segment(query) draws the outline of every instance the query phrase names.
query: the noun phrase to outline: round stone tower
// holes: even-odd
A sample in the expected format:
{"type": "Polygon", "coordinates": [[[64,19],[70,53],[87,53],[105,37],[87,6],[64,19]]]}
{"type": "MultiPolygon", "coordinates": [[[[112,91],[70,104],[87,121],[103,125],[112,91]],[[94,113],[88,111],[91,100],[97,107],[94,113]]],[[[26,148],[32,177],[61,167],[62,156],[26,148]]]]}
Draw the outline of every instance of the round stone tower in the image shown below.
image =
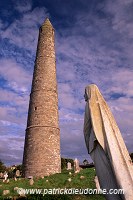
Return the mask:
{"type": "Polygon", "coordinates": [[[43,25],[40,27],[39,34],[38,44],[34,69],[32,85],[30,97],[29,109],[28,116],[26,133],[25,140],[24,152],[23,161],[23,173],[25,177],[33,176],[34,177],[40,177],[56,173],[60,173],[61,169],[60,150],[60,134],[58,116],[58,102],[57,87],[56,74],[55,51],[54,34],[54,30],[49,20],[50,19],[46,19],[43,25]]]}

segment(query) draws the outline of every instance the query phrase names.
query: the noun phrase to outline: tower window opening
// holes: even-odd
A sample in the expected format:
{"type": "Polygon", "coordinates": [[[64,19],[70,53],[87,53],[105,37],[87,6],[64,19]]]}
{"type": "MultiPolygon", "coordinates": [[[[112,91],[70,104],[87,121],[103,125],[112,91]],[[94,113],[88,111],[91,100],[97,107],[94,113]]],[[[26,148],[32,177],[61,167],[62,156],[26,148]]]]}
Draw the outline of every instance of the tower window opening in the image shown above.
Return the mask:
{"type": "Polygon", "coordinates": [[[37,110],[37,107],[35,107],[34,110],[37,110]]]}

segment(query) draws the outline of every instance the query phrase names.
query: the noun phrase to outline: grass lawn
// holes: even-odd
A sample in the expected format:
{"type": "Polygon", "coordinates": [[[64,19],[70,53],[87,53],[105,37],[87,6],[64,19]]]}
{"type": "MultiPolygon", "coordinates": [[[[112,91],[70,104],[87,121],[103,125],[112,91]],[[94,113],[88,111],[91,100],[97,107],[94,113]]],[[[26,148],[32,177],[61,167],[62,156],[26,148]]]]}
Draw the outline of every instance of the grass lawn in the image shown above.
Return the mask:
{"type": "MultiPolygon", "coordinates": [[[[35,195],[29,194],[31,195],[26,194],[26,199],[39,199],[54,200],[58,199],[67,200],[73,200],[71,199],[78,200],[105,200],[104,196],[97,194],[99,195],[93,194],[94,195],[89,194],[85,195],[81,194],[63,194],[60,195],[58,194],[51,195],[53,194],[49,194],[47,192],[51,191],[50,189],[59,189],[57,188],[63,189],[67,188],[68,189],[72,188],[79,189],[87,189],[85,188],[94,189],[95,187],[94,179],[95,173],[94,168],[88,168],[90,169],[85,169],[80,171],[80,173],[76,174],[72,171],[70,176],[69,172],[71,171],[63,170],[61,174],[56,174],[46,177],[39,179],[34,179],[34,183],[31,187],[28,179],[25,179],[21,178],[21,180],[14,181],[12,178],[9,183],[3,183],[1,178],[0,181],[0,199],[8,199],[13,198],[15,199],[20,197],[16,190],[15,192],[14,189],[16,187],[26,189],[42,189],[42,193],[45,189],[49,189],[44,192],[48,194],[42,195],[42,194],[35,195]],[[10,190],[10,194],[9,194],[5,196],[2,195],[3,191],[4,190],[10,190]],[[69,183],[68,179],[70,178],[72,179],[69,183]],[[83,180],[79,177],[84,176],[83,180]]],[[[24,197],[22,198],[20,199],[24,199],[24,197]]]]}

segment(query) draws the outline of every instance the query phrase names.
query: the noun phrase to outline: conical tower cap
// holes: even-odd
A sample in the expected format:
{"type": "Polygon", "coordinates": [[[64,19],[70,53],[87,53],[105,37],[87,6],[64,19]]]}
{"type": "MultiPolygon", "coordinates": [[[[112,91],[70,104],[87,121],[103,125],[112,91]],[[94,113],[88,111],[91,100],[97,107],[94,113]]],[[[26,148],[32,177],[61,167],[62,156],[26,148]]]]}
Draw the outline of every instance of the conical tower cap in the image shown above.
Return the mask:
{"type": "Polygon", "coordinates": [[[46,18],[46,19],[42,25],[43,28],[48,27],[54,28],[53,27],[49,19],[50,18],[46,18]]]}

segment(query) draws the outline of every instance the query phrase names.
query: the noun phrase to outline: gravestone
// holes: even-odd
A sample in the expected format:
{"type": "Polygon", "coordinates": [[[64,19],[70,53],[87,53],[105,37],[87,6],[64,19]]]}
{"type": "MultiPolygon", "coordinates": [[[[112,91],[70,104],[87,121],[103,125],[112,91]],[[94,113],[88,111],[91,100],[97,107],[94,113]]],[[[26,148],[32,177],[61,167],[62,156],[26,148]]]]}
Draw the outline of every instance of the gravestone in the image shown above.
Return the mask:
{"type": "Polygon", "coordinates": [[[79,161],[77,158],[75,158],[74,163],[74,169],[75,173],[76,173],[80,172],[79,161]]]}
{"type": "Polygon", "coordinates": [[[10,190],[3,190],[3,195],[8,195],[10,192],[10,190]]]}
{"type": "Polygon", "coordinates": [[[18,170],[16,170],[16,177],[20,177],[20,171],[18,170]]]}
{"type": "Polygon", "coordinates": [[[34,184],[34,180],[32,179],[30,179],[29,184],[32,185],[34,184]]]}
{"type": "Polygon", "coordinates": [[[14,191],[17,191],[19,188],[20,187],[14,187],[14,191]]]}
{"type": "Polygon", "coordinates": [[[17,179],[18,178],[14,177],[14,181],[17,181],[17,179]]]}
{"type": "Polygon", "coordinates": [[[3,173],[1,171],[0,176],[0,178],[3,178],[3,173]]]}
{"type": "Polygon", "coordinates": [[[4,172],[3,178],[4,176],[4,181],[7,181],[8,176],[7,172],[4,172]]]}
{"type": "Polygon", "coordinates": [[[80,178],[81,180],[86,178],[84,177],[86,176],[82,176],[81,174],[80,178]]]}
{"type": "Polygon", "coordinates": [[[67,164],[67,170],[71,170],[72,169],[71,164],[69,161],[67,164]]]}
{"type": "Polygon", "coordinates": [[[9,183],[9,179],[8,180],[7,178],[6,183],[9,183]]]}

